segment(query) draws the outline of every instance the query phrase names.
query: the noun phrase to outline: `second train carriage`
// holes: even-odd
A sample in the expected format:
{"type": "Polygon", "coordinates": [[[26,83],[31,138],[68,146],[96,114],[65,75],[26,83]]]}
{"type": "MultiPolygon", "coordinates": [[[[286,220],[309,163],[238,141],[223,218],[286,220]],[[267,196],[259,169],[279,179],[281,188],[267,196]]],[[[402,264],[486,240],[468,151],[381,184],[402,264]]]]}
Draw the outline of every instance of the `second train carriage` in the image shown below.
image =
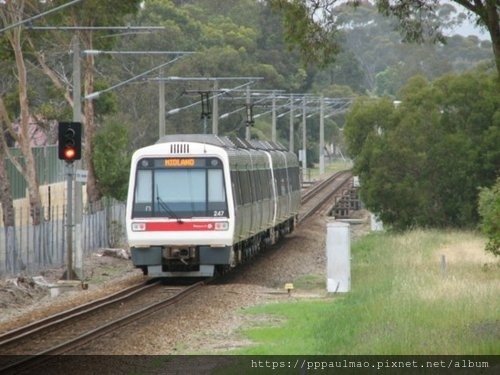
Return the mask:
{"type": "Polygon", "coordinates": [[[299,168],[296,156],[275,144],[257,141],[248,142],[235,138],[192,134],[188,135],[173,135],[162,137],[156,144],[136,150],[132,158],[126,214],[127,235],[134,265],[148,275],[168,277],[183,276],[212,276],[216,270],[234,266],[254,254],[264,242],[273,243],[281,235],[293,230],[297,217],[300,200],[299,168]]]}

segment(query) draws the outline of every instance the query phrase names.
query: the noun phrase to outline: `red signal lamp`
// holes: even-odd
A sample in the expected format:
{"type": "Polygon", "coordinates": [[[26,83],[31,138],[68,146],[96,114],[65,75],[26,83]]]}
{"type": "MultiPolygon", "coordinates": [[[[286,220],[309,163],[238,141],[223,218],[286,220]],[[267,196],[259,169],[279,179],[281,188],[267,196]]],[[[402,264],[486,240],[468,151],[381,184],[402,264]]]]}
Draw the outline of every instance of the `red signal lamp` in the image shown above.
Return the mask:
{"type": "Polygon", "coordinates": [[[63,149],[64,160],[69,161],[70,161],[74,160],[76,156],[76,152],[75,148],[71,146],[68,146],[63,149]]]}

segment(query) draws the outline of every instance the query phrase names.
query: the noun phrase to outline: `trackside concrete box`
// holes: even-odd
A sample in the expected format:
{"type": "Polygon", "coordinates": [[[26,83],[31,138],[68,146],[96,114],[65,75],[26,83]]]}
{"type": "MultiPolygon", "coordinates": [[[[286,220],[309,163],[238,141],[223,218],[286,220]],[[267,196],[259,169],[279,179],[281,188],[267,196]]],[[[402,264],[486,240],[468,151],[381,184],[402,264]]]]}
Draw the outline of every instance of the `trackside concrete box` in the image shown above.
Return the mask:
{"type": "Polygon", "coordinates": [[[332,293],[339,292],[349,292],[351,287],[350,264],[351,257],[350,252],[350,227],[348,223],[339,222],[331,220],[327,224],[326,246],[327,258],[327,291],[332,293]]]}

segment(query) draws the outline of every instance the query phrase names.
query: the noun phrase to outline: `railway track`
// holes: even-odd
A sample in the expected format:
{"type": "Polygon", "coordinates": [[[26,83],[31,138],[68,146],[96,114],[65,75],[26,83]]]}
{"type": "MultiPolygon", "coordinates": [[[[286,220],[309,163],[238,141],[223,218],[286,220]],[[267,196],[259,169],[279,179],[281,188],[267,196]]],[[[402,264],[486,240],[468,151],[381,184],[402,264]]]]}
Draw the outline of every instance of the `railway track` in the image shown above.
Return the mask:
{"type": "Polygon", "coordinates": [[[352,175],[351,171],[342,171],[335,173],[307,189],[302,196],[301,203],[301,207],[299,215],[299,224],[312,215],[318,210],[327,202],[333,200],[335,196],[339,196],[343,190],[350,184],[352,184],[352,175]]]}
{"type": "MultiPolygon", "coordinates": [[[[5,333],[0,335],[0,352],[3,356],[0,362],[0,373],[17,373],[21,370],[34,367],[54,355],[68,353],[101,336],[111,332],[135,320],[141,319],[168,305],[174,304],[201,287],[205,282],[201,282],[185,287],[166,287],[159,282],[139,284],[104,298],[88,303],[5,333]]],[[[351,182],[351,171],[343,171],[335,174],[313,185],[305,191],[302,197],[302,205],[299,215],[299,223],[304,221],[322,207],[351,182]]]]}
{"type": "Polygon", "coordinates": [[[37,366],[51,356],[67,353],[103,335],[113,331],[136,320],[141,319],[167,306],[174,304],[204,285],[204,280],[188,286],[179,287],[165,286],[158,281],[150,284],[145,283],[137,285],[104,298],[52,316],[35,323],[27,325],[0,335],[0,351],[2,355],[0,363],[0,373],[14,373],[37,366]]]}

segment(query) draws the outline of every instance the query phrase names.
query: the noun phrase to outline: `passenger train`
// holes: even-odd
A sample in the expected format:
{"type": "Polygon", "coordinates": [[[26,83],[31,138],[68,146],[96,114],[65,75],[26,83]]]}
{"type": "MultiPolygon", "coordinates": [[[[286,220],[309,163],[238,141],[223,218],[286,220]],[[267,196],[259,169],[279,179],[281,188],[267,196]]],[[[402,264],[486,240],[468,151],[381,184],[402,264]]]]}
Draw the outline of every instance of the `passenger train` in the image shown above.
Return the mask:
{"type": "Polygon", "coordinates": [[[137,150],[132,157],[126,213],[127,234],[134,266],[141,269],[145,275],[156,277],[209,277],[235,266],[252,257],[263,245],[275,243],[279,237],[292,231],[296,225],[300,200],[299,164],[295,155],[276,143],[260,141],[248,141],[237,138],[197,134],[163,136],[153,145],[137,150]]]}

